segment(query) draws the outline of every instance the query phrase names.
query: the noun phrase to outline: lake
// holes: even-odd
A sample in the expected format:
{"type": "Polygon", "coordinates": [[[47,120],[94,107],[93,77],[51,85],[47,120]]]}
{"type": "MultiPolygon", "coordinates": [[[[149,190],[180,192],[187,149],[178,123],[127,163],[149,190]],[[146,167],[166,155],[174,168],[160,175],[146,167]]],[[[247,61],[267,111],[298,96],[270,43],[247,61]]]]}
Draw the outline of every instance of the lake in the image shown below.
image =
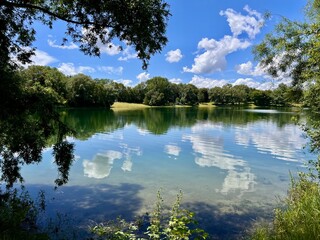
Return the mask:
{"type": "Polygon", "coordinates": [[[204,108],[150,108],[142,110],[125,111],[78,109],[64,110],[63,120],[76,130],[76,136],[68,140],[74,142],[76,159],[70,171],[68,184],[53,191],[54,181],[57,176],[57,170],[53,161],[51,148],[46,149],[43,154],[43,160],[39,165],[26,166],[21,170],[28,188],[35,192],[42,188],[46,191],[48,214],[52,217],[57,211],[73,220],[74,225],[86,227],[90,224],[119,216],[129,219],[152,211],[156,200],[157,190],[161,191],[166,204],[171,205],[180,189],[183,193],[183,206],[195,212],[201,227],[218,239],[234,238],[248,228],[252,222],[259,218],[270,218],[274,207],[279,205],[279,197],[284,197],[290,183],[290,172],[295,173],[304,169],[304,163],[313,158],[304,147],[307,142],[298,126],[294,124],[294,119],[299,114],[289,109],[204,108]]]}

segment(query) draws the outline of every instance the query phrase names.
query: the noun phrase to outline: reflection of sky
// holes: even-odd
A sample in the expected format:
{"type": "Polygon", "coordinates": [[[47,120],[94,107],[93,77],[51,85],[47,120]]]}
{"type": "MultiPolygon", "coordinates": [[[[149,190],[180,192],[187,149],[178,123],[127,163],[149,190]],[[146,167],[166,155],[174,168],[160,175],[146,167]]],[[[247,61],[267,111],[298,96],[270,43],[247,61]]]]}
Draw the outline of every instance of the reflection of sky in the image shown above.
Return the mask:
{"type": "MultiPolygon", "coordinates": [[[[254,174],[250,173],[250,169],[247,165],[247,162],[231,154],[224,150],[224,140],[223,136],[218,134],[216,130],[216,125],[207,124],[204,128],[202,123],[201,127],[197,125],[192,128],[192,134],[183,136],[183,140],[189,140],[192,144],[193,149],[196,154],[195,161],[199,166],[206,167],[215,167],[219,168],[223,170],[227,170],[228,174],[224,180],[222,188],[220,191],[222,193],[227,193],[231,191],[238,190],[243,191],[252,191],[254,186],[254,174]]],[[[220,126],[218,126],[218,130],[221,130],[220,126]]]]}
{"type": "Polygon", "coordinates": [[[111,150],[107,151],[104,153],[97,153],[91,161],[85,159],[82,164],[84,169],[84,175],[90,178],[94,178],[99,179],[105,178],[109,176],[115,160],[124,158],[124,160],[121,169],[126,172],[127,171],[132,171],[133,162],[131,158],[132,154],[136,154],[139,157],[142,153],[140,148],[129,148],[127,144],[119,143],[121,151],[117,151],[111,150]]]}
{"type": "Polygon", "coordinates": [[[167,145],[165,145],[165,150],[164,148],[165,153],[178,157],[180,153],[181,149],[180,147],[175,145],[169,144],[167,145]]]}
{"type": "Polygon", "coordinates": [[[139,134],[139,135],[144,136],[148,135],[150,132],[147,130],[146,129],[138,128],[137,130],[139,134]]]}
{"type": "Polygon", "coordinates": [[[133,165],[131,157],[134,154],[138,155],[136,156],[141,156],[142,154],[142,152],[140,148],[131,148],[126,144],[120,144],[120,146],[123,150],[122,152],[125,158],[125,159],[122,165],[121,169],[124,171],[132,171],[132,165],[133,165]]]}
{"type": "Polygon", "coordinates": [[[269,153],[278,159],[289,161],[297,161],[296,156],[296,152],[300,150],[306,144],[306,140],[302,136],[302,131],[293,125],[286,125],[281,128],[277,127],[276,123],[272,122],[264,122],[266,121],[252,124],[248,124],[247,126],[241,128],[237,128],[235,134],[235,140],[237,144],[242,146],[247,147],[251,145],[255,146],[260,152],[265,153],[269,153]]]}
{"type": "Polygon", "coordinates": [[[254,187],[255,180],[255,176],[254,174],[250,172],[250,168],[248,167],[244,167],[242,172],[238,172],[234,170],[230,170],[229,169],[228,174],[224,180],[224,182],[222,188],[220,192],[225,194],[231,191],[236,190],[244,191],[248,192],[249,191],[253,191],[254,187]]]}
{"type": "Polygon", "coordinates": [[[83,161],[84,173],[84,175],[90,178],[95,178],[99,179],[104,178],[109,176],[114,160],[123,158],[122,157],[122,153],[115,151],[108,151],[104,154],[100,153],[96,154],[92,161],[86,160],[83,161]]]}

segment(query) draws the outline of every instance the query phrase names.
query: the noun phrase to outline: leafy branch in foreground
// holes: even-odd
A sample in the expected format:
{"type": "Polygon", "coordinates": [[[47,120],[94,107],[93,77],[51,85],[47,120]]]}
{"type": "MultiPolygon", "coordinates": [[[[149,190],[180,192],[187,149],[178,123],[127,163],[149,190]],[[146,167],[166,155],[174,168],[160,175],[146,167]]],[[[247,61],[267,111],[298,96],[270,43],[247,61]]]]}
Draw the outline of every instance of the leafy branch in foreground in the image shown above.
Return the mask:
{"type": "Polygon", "coordinates": [[[163,199],[160,192],[158,190],[156,205],[154,210],[147,222],[148,227],[146,233],[141,230],[143,223],[141,220],[134,222],[127,222],[123,219],[119,218],[115,221],[110,221],[104,224],[96,225],[89,230],[102,239],[129,240],[133,240],[138,239],[142,240],[147,239],[168,239],[172,240],[189,239],[207,239],[208,235],[204,230],[194,227],[197,223],[194,219],[194,213],[182,208],[181,209],[182,191],[179,192],[170,212],[168,217],[163,211],[163,199]]]}

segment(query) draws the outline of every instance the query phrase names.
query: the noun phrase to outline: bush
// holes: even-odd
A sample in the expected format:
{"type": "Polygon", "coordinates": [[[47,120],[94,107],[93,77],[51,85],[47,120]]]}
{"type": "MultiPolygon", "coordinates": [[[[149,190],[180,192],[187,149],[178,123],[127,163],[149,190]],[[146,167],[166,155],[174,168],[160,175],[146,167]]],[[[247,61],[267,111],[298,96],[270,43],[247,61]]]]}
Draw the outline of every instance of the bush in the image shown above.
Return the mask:
{"type": "Polygon", "coordinates": [[[49,239],[47,235],[40,232],[38,226],[38,217],[39,213],[45,210],[45,204],[44,193],[40,191],[37,201],[33,201],[27,191],[23,189],[20,191],[16,190],[18,189],[8,190],[5,192],[0,191],[0,239],[49,239]]]}
{"type": "Polygon", "coordinates": [[[266,224],[257,226],[250,239],[257,240],[265,240],[269,239],[276,240],[295,240],[320,239],[320,193],[319,182],[317,178],[310,174],[299,173],[299,176],[297,180],[292,179],[292,183],[287,196],[284,200],[285,205],[285,209],[276,209],[273,223],[269,225],[266,224]]]}
{"type": "Polygon", "coordinates": [[[196,222],[194,219],[194,213],[181,208],[182,192],[180,191],[173,206],[168,216],[166,218],[163,209],[163,200],[160,193],[158,191],[156,206],[147,223],[148,226],[146,232],[141,232],[141,226],[143,226],[141,219],[135,222],[128,223],[123,219],[119,218],[115,221],[109,221],[109,223],[97,225],[91,228],[91,231],[99,237],[103,239],[125,240],[146,239],[168,239],[172,240],[189,239],[206,239],[208,235],[201,229],[195,228],[196,222]]]}

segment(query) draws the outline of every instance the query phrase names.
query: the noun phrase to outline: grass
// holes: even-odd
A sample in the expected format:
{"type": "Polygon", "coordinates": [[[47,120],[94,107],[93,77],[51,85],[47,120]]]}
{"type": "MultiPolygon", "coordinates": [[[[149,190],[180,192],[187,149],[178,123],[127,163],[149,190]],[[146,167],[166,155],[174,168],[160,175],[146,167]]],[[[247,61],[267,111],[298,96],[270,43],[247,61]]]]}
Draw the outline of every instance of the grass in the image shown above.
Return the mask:
{"type": "MultiPolygon", "coordinates": [[[[115,111],[128,110],[136,110],[150,108],[180,108],[191,107],[193,106],[187,105],[181,105],[163,106],[150,106],[143,104],[134,103],[120,102],[115,102],[111,107],[111,109],[115,111]]],[[[210,103],[202,103],[204,104],[200,104],[199,107],[213,107],[215,106],[210,103]]]]}
{"type": "Polygon", "coordinates": [[[201,103],[200,102],[199,107],[206,108],[204,107],[210,108],[215,107],[217,106],[213,104],[215,103],[210,102],[208,103],[201,103]]]}
{"type": "Polygon", "coordinates": [[[142,104],[131,103],[121,102],[115,102],[111,107],[111,109],[115,111],[128,110],[134,110],[141,109],[150,108],[150,106],[142,104]]]}

